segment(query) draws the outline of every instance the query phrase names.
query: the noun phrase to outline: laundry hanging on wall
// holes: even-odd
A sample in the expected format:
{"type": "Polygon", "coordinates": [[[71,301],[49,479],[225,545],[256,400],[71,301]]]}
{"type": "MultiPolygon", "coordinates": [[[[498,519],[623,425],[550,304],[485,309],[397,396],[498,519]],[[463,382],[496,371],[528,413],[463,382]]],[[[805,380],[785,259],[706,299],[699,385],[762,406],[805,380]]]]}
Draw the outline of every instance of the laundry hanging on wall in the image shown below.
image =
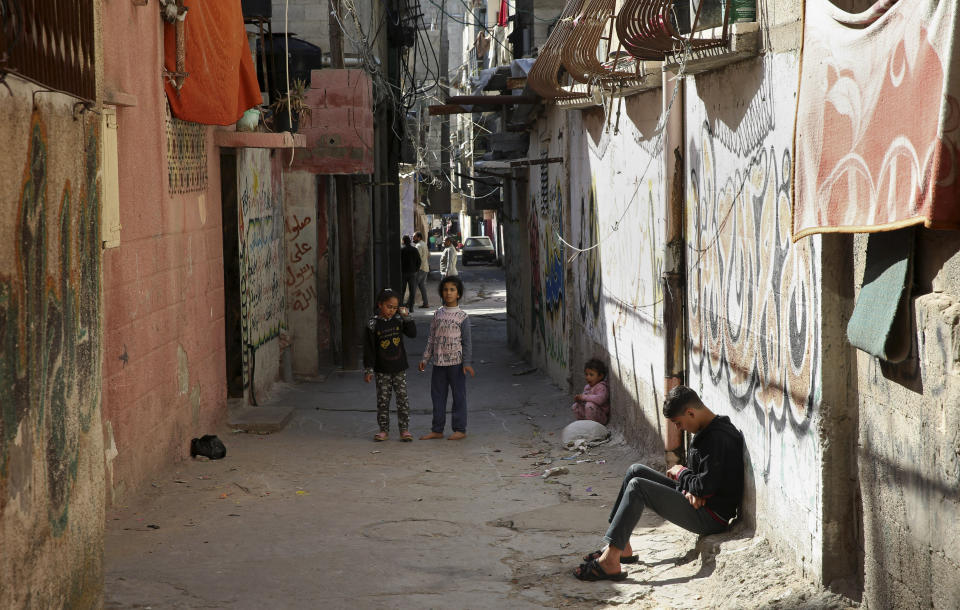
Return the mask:
{"type": "Polygon", "coordinates": [[[931,228],[960,229],[960,206],[954,204],[960,192],[960,103],[960,84],[954,66],[958,66],[955,39],[957,24],[957,2],[880,0],[870,9],[854,16],[839,9],[829,0],[806,0],[802,65],[799,89],[795,144],[793,240],[815,233],[840,232],[875,232],[922,224],[931,228]]]}
{"type": "Polygon", "coordinates": [[[191,2],[182,19],[185,35],[182,41],[185,63],[182,73],[177,71],[177,45],[176,24],[164,23],[165,66],[168,76],[165,80],[165,89],[173,115],[180,120],[212,125],[230,125],[235,123],[246,110],[263,103],[244,24],[240,0],[191,2]],[[178,80],[183,83],[179,91],[176,85],[178,80]]]}

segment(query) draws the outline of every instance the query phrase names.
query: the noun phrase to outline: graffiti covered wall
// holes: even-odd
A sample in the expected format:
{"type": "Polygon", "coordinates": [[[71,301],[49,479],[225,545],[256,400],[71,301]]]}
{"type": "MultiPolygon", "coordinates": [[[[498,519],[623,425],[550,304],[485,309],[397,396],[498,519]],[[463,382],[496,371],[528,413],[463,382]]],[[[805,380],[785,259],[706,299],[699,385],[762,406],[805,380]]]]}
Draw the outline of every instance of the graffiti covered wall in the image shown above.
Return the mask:
{"type": "MultiPolygon", "coordinates": [[[[568,306],[564,249],[559,238],[567,233],[565,223],[568,202],[566,168],[563,163],[544,163],[530,168],[527,195],[527,242],[529,261],[529,306],[525,317],[526,335],[533,363],[543,368],[559,383],[567,384],[568,350],[566,312],[568,306]]],[[[531,156],[543,159],[564,156],[567,145],[563,113],[553,113],[546,122],[537,142],[531,134],[531,150],[536,150],[531,156]]]]}
{"type": "Polygon", "coordinates": [[[599,110],[572,113],[570,168],[570,243],[583,251],[571,261],[571,324],[577,331],[570,334],[576,366],[572,366],[574,387],[582,387],[582,364],[587,359],[598,356],[610,365],[613,421],[632,437],[656,447],[654,431],[660,433],[658,406],[662,397],[663,359],[661,317],[664,223],[663,186],[659,139],[654,131],[660,115],[660,90],[625,98],[620,108],[620,120],[599,110]]]}
{"type": "Polygon", "coordinates": [[[702,393],[705,403],[730,418],[745,434],[753,481],[748,486],[746,505],[756,502],[756,514],[764,514],[757,527],[800,564],[814,569],[819,565],[822,533],[819,511],[822,489],[817,421],[821,397],[821,350],[819,237],[791,244],[791,156],[798,61],[794,54],[779,54],[687,80],[686,135],[686,196],[689,351],[689,384],[702,393]]]}
{"type": "Polygon", "coordinates": [[[245,391],[250,391],[251,380],[257,396],[268,388],[277,377],[280,355],[280,335],[286,329],[285,306],[285,234],[282,198],[282,174],[268,149],[241,148],[237,151],[238,207],[238,223],[240,258],[241,336],[245,346],[243,367],[245,391]]]}
{"type": "Polygon", "coordinates": [[[101,604],[104,505],[103,446],[101,427],[101,266],[99,180],[100,133],[98,116],[85,111],[74,119],[73,100],[53,94],[32,96],[32,88],[9,78],[10,94],[0,107],[6,151],[0,160],[0,195],[7,203],[0,212],[0,347],[0,558],[0,607],[93,607],[101,604]]]}

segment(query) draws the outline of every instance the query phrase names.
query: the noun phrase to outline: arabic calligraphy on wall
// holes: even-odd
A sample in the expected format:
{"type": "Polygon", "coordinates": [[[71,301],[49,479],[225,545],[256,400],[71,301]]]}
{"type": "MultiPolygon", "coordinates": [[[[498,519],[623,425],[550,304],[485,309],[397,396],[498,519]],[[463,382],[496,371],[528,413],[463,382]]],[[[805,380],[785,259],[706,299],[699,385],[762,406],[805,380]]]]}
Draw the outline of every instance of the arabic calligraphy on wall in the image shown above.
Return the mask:
{"type": "Polygon", "coordinates": [[[312,220],[311,216],[302,213],[287,215],[285,221],[285,228],[287,247],[287,254],[285,280],[288,296],[294,311],[303,312],[317,309],[316,267],[317,255],[314,250],[316,239],[315,227],[311,226],[312,220]]]}
{"type": "MultiPolygon", "coordinates": [[[[278,337],[285,324],[285,298],[282,251],[284,228],[280,198],[273,190],[270,150],[262,149],[241,149],[238,153],[238,168],[240,203],[238,215],[240,249],[241,301],[241,331],[244,343],[256,348],[278,337]]],[[[249,350],[243,350],[245,384],[247,384],[249,350]]]]}
{"type": "MultiPolygon", "coordinates": [[[[715,385],[734,409],[750,411],[768,432],[782,433],[788,425],[798,436],[807,433],[818,395],[820,338],[817,250],[813,239],[793,245],[790,236],[790,151],[762,147],[753,157],[753,163],[725,175],[719,175],[713,141],[704,125],[700,138],[689,142],[691,164],[688,189],[692,241],[689,245],[689,315],[692,375],[715,385]]],[[[770,469],[771,449],[768,439],[759,439],[765,448],[763,476],[770,469]]]]}

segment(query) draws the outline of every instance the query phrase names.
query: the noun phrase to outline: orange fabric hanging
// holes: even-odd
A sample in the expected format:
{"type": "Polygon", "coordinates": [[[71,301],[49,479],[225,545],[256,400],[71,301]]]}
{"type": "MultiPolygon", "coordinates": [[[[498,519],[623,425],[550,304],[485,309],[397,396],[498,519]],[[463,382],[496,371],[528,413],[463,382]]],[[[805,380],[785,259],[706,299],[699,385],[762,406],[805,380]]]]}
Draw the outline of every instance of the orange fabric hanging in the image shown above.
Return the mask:
{"type": "MultiPolygon", "coordinates": [[[[247,109],[261,104],[262,100],[243,21],[240,0],[195,0],[188,4],[189,8],[185,18],[185,71],[187,75],[179,92],[170,80],[165,78],[165,89],[174,116],[182,120],[211,125],[229,125],[235,123],[247,109]]],[[[176,25],[164,23],[165,67],[171,72],[176,72],[176,25]]]]}

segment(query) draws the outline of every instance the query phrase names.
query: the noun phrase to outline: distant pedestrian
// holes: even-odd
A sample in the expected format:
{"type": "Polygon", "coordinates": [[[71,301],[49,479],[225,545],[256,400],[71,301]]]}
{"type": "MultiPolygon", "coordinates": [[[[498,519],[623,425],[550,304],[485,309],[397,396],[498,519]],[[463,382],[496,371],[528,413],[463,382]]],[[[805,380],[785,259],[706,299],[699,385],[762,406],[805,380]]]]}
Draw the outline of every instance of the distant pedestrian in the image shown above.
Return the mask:
{"type": "Polygon", "coordinates": [[[396,395],[397,415],[401,441],[410,442],[414,439],[409,430],[409,409],[405,370],[409,367],[402,335],[412,338],[416,337],[416,326],[407,309],[399,306],[400,300],[396,292],[388,288],[381,291],[377,298],[377,312],[368,322],[365,330],[364,353],[363,361],[365,370],[364,381],[368,384],[375,376],[377,396],[377,419],[379,431],[374,437],[374,441],[384,441],[388,438],[391,392],[396,395]]]}
{"type": "Polygon", "coordinates": [[[462,282],[457,276],[449,276],[442,278],[438,290],[443,304],[434,314],[426,347],[419,364],[419,370],[424,371],[428,362],[433,364],[431,383],[431,394],[433,409],[431,432],[421,437],[421,441],[442,438],[446,420],[446,409],[448,389],[453,391],[452,423],[453,434],[447,440],[460,440],[466,436],[467,415],[466,392],[466,373],[473,377],[471,325],[468,315],[458,306],[465,290],[462,282]]]}
{"type": "Polygon", "coordinates": [[[584,374],[586,382],[582,392],[574,396],[575,401],[571,408],[577,420],[592,420],[604,425],[608,424],[610,412],[608,384],[606,380],[607,374],[607,367],[603,362],[597,359],[589,359],[584,366],[584,374]]]}
{"type": "Polygon", "coordinates": [[[414,244],[420,255],[420,268],[417,274],[417,285],[419,289],[421,297],[421,307],[425,308],[429,307],[427,294],[426,283],[430,269],[430,255],[428,247],[421,232],[416,232],[413,238],[414,244]]]}
{"type": "Polygon", "coordinates": [[[446,237],[443,242],[445,247],[440,259],[440,271],[442,277],[454,276],[458,276],[457,263],[457,259],[458,253],[451,237],[446,237]]]}
{"type": "Polygon", "coordinates": [[[421,263],[420,254],[417,249],[411,245],[411,238],[407,235],[402,236],[401,261],[402,283],[401,293],[408,291],[406,306],[409,310],[413,310],[417,278],[421,263]]]}

